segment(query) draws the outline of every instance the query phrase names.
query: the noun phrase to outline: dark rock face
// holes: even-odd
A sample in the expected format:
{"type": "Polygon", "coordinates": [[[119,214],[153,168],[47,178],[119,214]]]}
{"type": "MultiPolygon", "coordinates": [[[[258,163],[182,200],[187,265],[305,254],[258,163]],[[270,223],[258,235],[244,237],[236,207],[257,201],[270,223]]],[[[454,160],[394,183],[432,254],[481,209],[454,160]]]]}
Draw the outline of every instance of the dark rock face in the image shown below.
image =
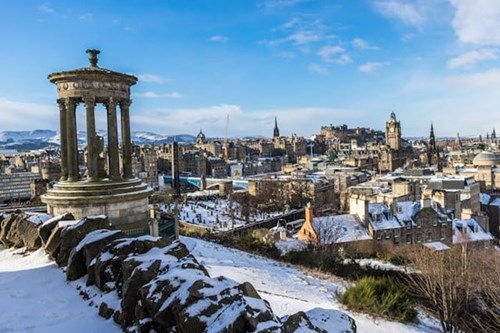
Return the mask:
{"type": "Polygon", "coordinates": [[[295,332],[301,330],[315,332],[328,333],[318,329],[314,327],[307,316],[304,312],[300,311],[288,317],[286,321],[284,322],[283,327],[284,332],[295,332]]]}
{"type": "Polygon", "coordinates": [[[60,250],[55,259],[56,263],[60,266],[66,266],[72,249],[77,246],[80,241],[90,232],[96,230],[109,228],[110,225],[107,216],[91,216],[83,218],[76,224],[68,226],[61,230],[60,239],[61,239],[60,246],[60,250]]]}
{"type": "Polygon", "coordinates": [[[52,231],[60,221],[63,221],[74,220],[74,216],[70,213],[66,213],[66,214],[59,216],[55,217],[44,223],[38,227],[38,232],[43,246],[45,247],[49,238],[52,233],[52,231]]]}
{"type": "Polygon", "coordinates": [[[4,217],[0,224],[0,241],[4,247],[8,248],[14,246],[14,242],[11,238],[10,240],[9,234],[13,224],[17,217],[17,214],[9,214],[5,216],[4,217]]]}
{"type": "Polygon", "coordinates": [[[37,250],[41,247],[42,243],[38,233],[38,225],[43,222],[38,218],[44,214],[29,214],[20,212],[16,212],[2,217],[0,224],[0,241],[4,247],[25,247],[29,251],[37,250]]]}
{"type": "Polygon", "coordinates": [[[91,232],[85,236],[79,244],[71,250],[68,260],[66,272],[67,279],[71,281],[75,280],[87,274],[91,262],[100,252],[105,245],[117,239],[126,237],[126,234],[120,231],[116,230],[99,229],[91,232]]]}
{"type": "Polygon", "coordinates": [[[30,251],[36,250],[40,248],[42,244],[38,234],[38,226],[34,223],[30,221],[30,217],[23,214],[17,217],[14,224],[11,229],[10,236],[14,241],[16,247],[26,247],[27,250],[30,251]]]}
{"type": "Polygon", "coordinates": [[[44,246],[44,249],[50,259],[55,261],[57,256],[58,256],[60,250],[61,240],[61,233],[64,227],[60,226],[56,224],[51,231],[51,233],[48,238],[44,246]]]}
{"type": "MultiPolygon", "coordinates": [[[[170,243],[167,239],[158,237],[144,236],[136,238],[118,239],[106,245],[96,257],[93,266],[93,273],[89,266],[89,274],[87,284],[94,284],[103,291],[109,290],[109,287],[108,283],[117,283],[120,287],[122,282],[118,277],[121,275],[121,268],[122,262],[127,256],[142,254],[147,252],[153,248],[165,247],[170,243]]],[[[118,292],[121,293],[121,288],[118,292]]]]}

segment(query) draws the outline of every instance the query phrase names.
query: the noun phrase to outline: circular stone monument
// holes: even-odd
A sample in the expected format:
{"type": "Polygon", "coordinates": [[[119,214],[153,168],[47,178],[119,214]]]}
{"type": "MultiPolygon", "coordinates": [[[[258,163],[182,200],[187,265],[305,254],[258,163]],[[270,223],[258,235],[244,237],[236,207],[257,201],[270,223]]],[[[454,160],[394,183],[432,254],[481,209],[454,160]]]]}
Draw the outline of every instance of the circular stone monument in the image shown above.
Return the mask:
{"type": "Polygon", "coordinates": [[[77,219],[90,215],[106,215],[114,226],[131,234],[137,234],[147,230],[148,214],[148,197],[153,190],[132,175],[132,151],[130,127],[130,87],[137,82],[137,77],[112,71],[97,66],[99,50],[87,50],[91,66],[74,70],[49,74],[48,79],[57,86],[57,91],[60,116],[61,174],[60,181],[42,197],[42,202],[47,204],[48,213],[56,216],[70,211],[77,219]],[[83,103],[86,110],[87,151],[86,162],[87,173],[85,178],[81,179],[79,168],[76,117],[76,108],[79,103],[83,103]],[[98,102],[105,105],[107,118],[107,152],[104,158],[107,162],[107,172],[104,171],[101,153],[103,149],[100,137],[96,135],[95,120],[95,107],[98,102]],[[117,107],[120,111],[121,141],[121,161],[118,136],[117,107]]]}

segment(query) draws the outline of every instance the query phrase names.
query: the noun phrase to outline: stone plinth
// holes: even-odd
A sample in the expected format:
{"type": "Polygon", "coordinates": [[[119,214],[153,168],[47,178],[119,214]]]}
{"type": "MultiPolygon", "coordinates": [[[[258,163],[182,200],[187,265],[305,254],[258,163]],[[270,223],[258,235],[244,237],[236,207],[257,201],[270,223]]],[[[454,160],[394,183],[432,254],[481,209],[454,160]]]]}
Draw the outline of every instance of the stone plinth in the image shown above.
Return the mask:
{"type": "Polygon", "coordinates": [[[47,204],[48,212],[53,215],[61,215],[68,212],[72,213],[75,218],[78,219],[91,215],[106,215],[111,223],[117,228],[129,233],[136,234],[140,233],[140,228],[147,232],[148,212],[148,197],[153,191],[139,179],[132,179],[116,181],[106,179],[102,179],[98,182],[67,182],[63,181],[56,183],[52,189],[46,194],[41,197],[42,202],[47,204]]]}

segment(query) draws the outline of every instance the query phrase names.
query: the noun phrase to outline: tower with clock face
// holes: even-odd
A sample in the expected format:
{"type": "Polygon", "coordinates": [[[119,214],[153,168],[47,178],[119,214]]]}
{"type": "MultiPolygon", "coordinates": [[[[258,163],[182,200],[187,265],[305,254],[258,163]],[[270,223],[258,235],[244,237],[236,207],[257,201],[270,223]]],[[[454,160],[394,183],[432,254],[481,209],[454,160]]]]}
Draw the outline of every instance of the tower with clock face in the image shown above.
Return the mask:
{"type": "Polygon", "coordinates": [[[386,144],[393,150],[399,151],[401,148],[401,129],[400,122],[396,120],[396,116],[394,112],[392,112],[390,116],[390,118],[386,123],[386,129],[385,133],[386,139],[386,144]]]}

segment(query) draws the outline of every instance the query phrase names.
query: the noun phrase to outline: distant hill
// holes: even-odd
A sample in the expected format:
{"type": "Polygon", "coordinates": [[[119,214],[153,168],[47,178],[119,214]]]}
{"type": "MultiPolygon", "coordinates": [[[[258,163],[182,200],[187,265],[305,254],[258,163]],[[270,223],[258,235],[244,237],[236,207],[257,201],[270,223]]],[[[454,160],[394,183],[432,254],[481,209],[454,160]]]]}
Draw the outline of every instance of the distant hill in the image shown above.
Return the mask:
{"type": "MultiPolygon", "coordinates": [[[[0,132],[0,150],[27,150],[40,149],[51,146],[60,146],[60,140],[59,133],[52,130],[42,129],[38,129],[33,131],[4,131],[0,132]]],[[[131,132],[132,136],[132,141],[137,144],[157,144],[170,143],[176,140],[180,143],[195,143],[196,137],[188,134],[170,135],[164,135],[143,131],[131,132]]],[[[77,135],[78,145],[86,145],[86,131],[80,131],[77,135]]],[[[97,130],[97,134],[104,137],[105,141],[107,140],[106,135],[106,131],[102,130],[97,130]]]]}

